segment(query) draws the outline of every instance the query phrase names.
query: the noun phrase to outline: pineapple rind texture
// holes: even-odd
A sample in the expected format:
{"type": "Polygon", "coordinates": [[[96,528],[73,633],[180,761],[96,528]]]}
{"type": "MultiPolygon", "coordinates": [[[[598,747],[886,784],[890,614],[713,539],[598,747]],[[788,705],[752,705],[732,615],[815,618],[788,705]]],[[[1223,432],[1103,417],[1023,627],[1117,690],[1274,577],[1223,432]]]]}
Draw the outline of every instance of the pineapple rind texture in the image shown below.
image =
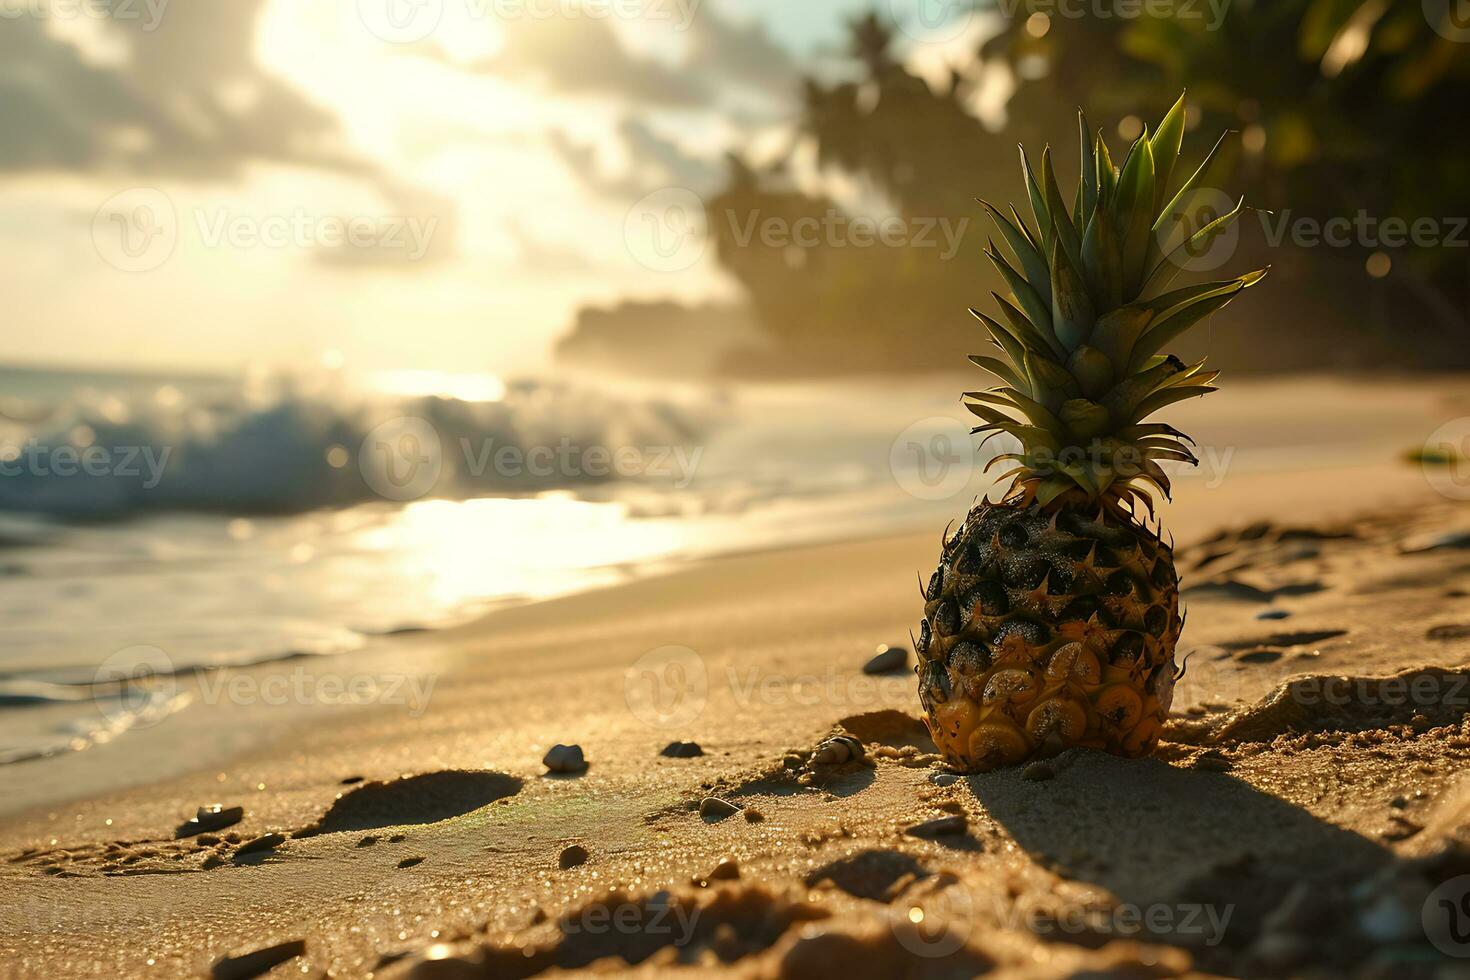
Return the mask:
{"type": "Polygon", "coordinates": [[[1057,508],[1011,501],[979,504],[945,546],[941,562],[929,584],[919,642],[919,692],[932,738],[950,764],[970,772],[985,771],[1077,745],[1129,756],[1147,755],[1155,748],[1169,704],[1175,675],[1174,652],[1182,627],[1172,549],[1151,532],[1097,504],[1057,508]]]}

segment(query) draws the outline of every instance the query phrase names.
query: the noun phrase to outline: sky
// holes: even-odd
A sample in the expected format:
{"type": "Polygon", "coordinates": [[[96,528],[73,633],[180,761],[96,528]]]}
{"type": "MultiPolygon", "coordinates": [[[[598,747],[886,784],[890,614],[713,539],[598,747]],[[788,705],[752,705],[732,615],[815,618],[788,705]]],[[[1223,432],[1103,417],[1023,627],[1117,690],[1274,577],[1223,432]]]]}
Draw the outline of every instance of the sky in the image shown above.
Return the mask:
{"type": "Polygon", "coordinates": [[[359,367],[523,371],[545,367],[550,345],[583,306],[632,299],[729,299],[735,289],[702,252],[672,269],[635,240],[644,222],[666,220],[669,193],[709,194],[722,186],[725,152],[733,146],[757,155],[788,144],[802,75],[840,70],[846,22],[871,8],[908,26],[911,57],[935,67],[963,47],[970,15],[951,0],[0,0],[0,288],[7,298],[9,363],[214,371],[343,363],[359,367]]]}

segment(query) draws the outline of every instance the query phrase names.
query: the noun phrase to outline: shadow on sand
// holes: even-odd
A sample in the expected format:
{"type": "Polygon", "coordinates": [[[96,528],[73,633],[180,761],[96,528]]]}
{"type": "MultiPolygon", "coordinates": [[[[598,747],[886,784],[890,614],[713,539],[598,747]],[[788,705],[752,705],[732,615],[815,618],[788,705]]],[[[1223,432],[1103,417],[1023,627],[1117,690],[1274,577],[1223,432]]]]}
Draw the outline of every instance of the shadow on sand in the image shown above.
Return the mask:
{"type": "MultiPolygon", "coordinates": [[[[1395,861],[1389,850],[1353,832],[1345,831],[1225,773],[1179,769],[1156,759],[1130,760],[1078,749],[1055,759],[1056,778],[1043,782],[1026,782],[1015,769],[972,776],[965,781],[979,803],[1037,863],[1069,879],[1089,882],[1107,889],[1121,905],[1167,909],[1170,922],[1179,923],[1192,907],[1229,920],[1214,944],[1182,929],[1144,929],[1154,941],[1194,947],[1206,964],[1248,947],[1259,935],[1262,921],[1299,882],[1323,895],[1337,894],[1395,861]]],[[[1329,934],[1311,937],[1326,944],[1329,934]]]]}

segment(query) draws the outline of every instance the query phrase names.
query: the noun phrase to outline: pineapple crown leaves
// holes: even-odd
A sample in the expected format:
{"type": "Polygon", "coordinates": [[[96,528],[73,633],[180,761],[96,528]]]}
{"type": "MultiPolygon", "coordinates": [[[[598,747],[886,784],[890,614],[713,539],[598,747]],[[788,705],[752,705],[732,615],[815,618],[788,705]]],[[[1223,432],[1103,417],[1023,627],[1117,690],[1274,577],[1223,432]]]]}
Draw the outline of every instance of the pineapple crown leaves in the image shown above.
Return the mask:
{"type": "Polygon", "coordinates": [[[986,252],[1010,290],[1009,298],[994,294],[1000,317],[969,310],[987,329],[999,356],[971,355],[971,361],[1000,379],[1001,386],[965,394],[968,409],[985,423],[972,430],[988,440],[1004,432],[1020,442],[1021,451],[996,457],[1017,464],[1001,477],[1014,479],[1016,490],[1046,506],[1064,495],[1153,508],[1148,489],[1170,496],[1170,482],[1160,463],[1169,460],[1197,464],[1188,437],[1169,425],[1144,421],[1170,404],[1211,392],[1218,372],[1204,371],[1204,361],[1189,365],[1161,351],[1178,337],[1266,276],[1266,268],[1235,278],[1170,289],[1184,259],[1209,245],[1236,220],[1243,204],[1174,240],[1169,226],[1203,188],[1225,137],[1221,138],[1194,173],[1169,192],[1184,138],[1185,102],[1183,94],[1152,133],[1145,129],[1117,168],[1100,133],[1093,136],[1080,109],[1081,176],[1070,204],[1062,196],[1048,146],[1036,171],[1022,147],[1021,164],[1032,220],[1011,207],[1008,215],[982,200],[1006,252],[992,238],[986,252]]]}

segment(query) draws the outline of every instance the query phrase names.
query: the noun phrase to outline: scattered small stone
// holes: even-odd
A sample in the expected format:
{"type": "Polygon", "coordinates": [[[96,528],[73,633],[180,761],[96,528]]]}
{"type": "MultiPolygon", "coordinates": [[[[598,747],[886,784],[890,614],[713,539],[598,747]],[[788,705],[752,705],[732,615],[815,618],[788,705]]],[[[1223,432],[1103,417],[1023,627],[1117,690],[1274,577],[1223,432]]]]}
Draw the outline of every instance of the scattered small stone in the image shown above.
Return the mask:
{"type": "Polygon", "coordinates": [[[366,778],[360,775],[355,775],[344,778],[340,781],[340,785],[353,785],[361,782],[366,778]]]}
{"type": "Polygon", "coordinates": [[[690,758],[705,755],[702,748],[697,742],[685,742],[675,741],[666,746],[660,753],[663,757],[678,758],[690,758]]]}
{"type": "Polygon", "coordinates": [[[943,772],[933,772],[929,777],[930,782],[934,785],[941,787],[947,787],[959,782],[961,778],[958,774],[943,772]]]}
{"type": "Polygon", "coordinates": [[[818,745],[810,760],[813,765],[839,765],[864,758],[865,751],[862,742],[848,735],[839,735],[827,739],[818,745]]]}
{"type": "Polygon", "coordinates": [[[1405,809],[1408,805],[1408,801],[1406,797],[1400,795],[1393,798],[1389,801],[1389,806],[1398,809],[1405,809]]]}
{"type": "Polygon", "coordinates": [[[1195,758],[1193,762],[1193,769],[1217,772],[1226,772],[1233,769],[1233,762],[1216,752],[1206,751],[1195,758]]]}
{"type": "Polygon", "coordinates": [[[1258,620],[1283,620],[1289,618],[1291,615],[1290,611],[1278,609],[1272,609],[1259,612],[1255,618],[1258,620]]]}
{"type": "Polygon", "coordinates": [[[1054,778],[1055,772],[1049,764],[1043,761],[1029,763],[1022,771],[1022,779],[1029,781],[1046,781],[1054,778]]]}
{"type": "Polygon", "coordinates": [[[1420,535],[1404,542],[1401,550],[1408,555],[1438,550],[1470,549],[1470,530],[1464,530],[1437,534],[1420,535]]]}
{"type": "Polygon", "coordinates": [[[399,843],[404,842],[407,838],[406,834],[399,833],[391,836],[387,839],[391,843],[399,843]]]}
{"type": "Polygon", "coordinates": [[[908,667],[908,651],[905,647],[880,644],[876,649],[874,654],[863,667],[863,673],[870,675],[884,674],[902,671],[908,667]]]}
{"type": "Polygon", "coordinates": [[[1432,640],[1445,641],[1450,640],[1470,638],[1470,624],[1450,624],[1432,627],[1428,630],[1427,637],[1432,640]]]}
{"type": "Polygon", "coordinates": [[[422,856],[412,856],[400,860],[396,866],[400,869],[404,869],[416,866],[427,859],[422,856]]]}
{"type": "Polygon", "coordinates": [[[235,852],[236,858],[250,854],[272,850],[286,841],[286,837],[279,833],[271,833],[256,838],[240,846],[235,852]]]}
{"type": "Polygon", "coordinates": [[[560,869],[565,870],[582,865],[589,859],[589,852],[580,845],[574,844],[568,846],[561,851],[558,857],[558,864],[560,869]]]}
{"type": "Polygon", "coordinates": [[[296,939],[236,956],[226,956],[216,961],[211,970],[211,976],[216,980],[248,980],[261,975],[288,960],[305,955],[306,945],[304,940],[296,939]]]}
{"type": "Polygon", "coordinates": [[[725,858],[720,860],[714,868],[704,877],[706,881],[725,880],[737,880],[741,877],[738,863],[732,859],[725,858]]]}
{"type": "Polygon", "coordinates": [[[358,840],[355,846],[359,848],[374,846],[379,840],[375,835],[366,835],[358,840]]]}
{"type": "Polygon", "coordinates": [[[212,853],[205,857],[201,865],[202,869],[209,870],[223,865],[226,863],[224,858],[217,854],[212,853]]]}
{"type": "MultiPolygon", "coordinates": [[[[195,845],[202,847],[211,847],[221,842],[221,838],[213,834],[200,834],[195,839],[195,845]]],[[[116,845],[109,845],[109,849],[113,849],[116,845]]]]}
{"type": "Polygon", "coordinates": [[[743,810],[744,817],[748,823],[757,823],[765,821],[764,813],[753,807],[748,807],[743,810]]]}
{"type": "Polygon", "coordinates": [[[925,821],[906,829],[904,834],[917,837],[932,837],[962,834],[967,830],[967,819],[962,815],[952,815],[925,821]]]}
{"type": "Polygon", "coordinates": [[[221,804],[214,804],[199,807],[194,817],[176,827],[175,836],[180,839],[208,831],[217,831],[236,824],[243,818],[244,810],[241,806],[226,807],[221,804]]]}
{"type": "Polygon", "coordinates": [[[699,809],[700,816],[708,821],[715,822],[739,812],[741,808],[725,800],[715,797],[706,797],[700,802],[699,809]]]}
{"type": "Polygon", "coordinates": [[[587,764],[583,755],[583,751],[579,745],[566,745],[558,743],[549,750],[543,759],[543,763],[549,772],[560,774],[581,773],[587,769],[587,764]]]}

